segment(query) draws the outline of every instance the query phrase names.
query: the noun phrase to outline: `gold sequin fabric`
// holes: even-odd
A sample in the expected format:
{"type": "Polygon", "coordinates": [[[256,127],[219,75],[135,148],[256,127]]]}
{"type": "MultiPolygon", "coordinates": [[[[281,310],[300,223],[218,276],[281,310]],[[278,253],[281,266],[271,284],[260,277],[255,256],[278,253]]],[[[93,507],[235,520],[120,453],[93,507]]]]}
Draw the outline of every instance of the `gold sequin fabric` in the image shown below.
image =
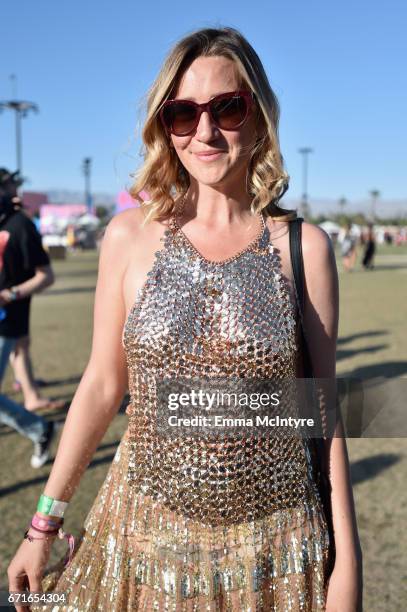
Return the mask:
{"type": "Polygon", "coordinates": [[[325,610],[329,537],[314,477],[314,468],[306,440],[291,435],[237,435],[217,436],[160,435],[157,428],[157,381],[182,377],[200,380],[218,377],[233,380],[295,378],[297,353],[296,312],[282,274],[280,259],[271,242],[268,228],[264,221],[258,238],[234,257],[221,262],[210,262],[197,251],[173,217],[152,267],[124,326],[123,343],[127,358],[131,401],[128,408],[129,425],[104,483],[87,518],[84,533],[71,564],[62,571],[59,567],[44,580],[44,588],[68,593],[68,605],[52,607],[54,611],[207,611],[232,612],[325,610]]]}

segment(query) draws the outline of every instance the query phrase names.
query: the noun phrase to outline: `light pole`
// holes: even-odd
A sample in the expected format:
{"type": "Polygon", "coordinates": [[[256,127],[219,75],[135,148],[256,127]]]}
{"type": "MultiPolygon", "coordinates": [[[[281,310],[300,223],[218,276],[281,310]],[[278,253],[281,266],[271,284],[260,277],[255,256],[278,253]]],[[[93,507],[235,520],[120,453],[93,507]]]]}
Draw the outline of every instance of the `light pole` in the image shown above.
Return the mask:
{"type": "Polygon", "coordinates": [[[338,202],[339,206],[340,214],[342,214],[343,216],[345,207],[347,204],[347,200],[345,197],[341,197],[338,202]]]}
{"type": "Polygon", "coordinates": [[[85,202],[89,213],[93,212],[92,211],[92,201],[90,185],[91,169],[92,159],[89,157],[84,158],[82,168],[85,179],[85,202]]]}
{"type": "Polygon", "coordinates": [[[303,159],[303,190],[301,206],[304,218],[308,218],[310,211],[308,200],[308,155],[313,152],[313,149],[309,147],[303,147],[298,149],[298,152],[302,155],[303,159]]]}
{"type": "Polygon", "coordinates": [[[380,191],[376,189],[369,191],[371,198],[371,212],[372,222],[374,222],[376,217],[376,209],[377,201],[380,196],[380,191]]]}
{"type": "Polygon", "coordinates": [[[16,164],[18,172],[22,177],[22,129],[21,120],[27,116],[30,111],[38,113],[39,109],[37,105],[31,102],[19,100],[15,99],[16,100],[0,101],[0,112],[7,109],[15,112],[15,124],[16,146],[16,164]]]}

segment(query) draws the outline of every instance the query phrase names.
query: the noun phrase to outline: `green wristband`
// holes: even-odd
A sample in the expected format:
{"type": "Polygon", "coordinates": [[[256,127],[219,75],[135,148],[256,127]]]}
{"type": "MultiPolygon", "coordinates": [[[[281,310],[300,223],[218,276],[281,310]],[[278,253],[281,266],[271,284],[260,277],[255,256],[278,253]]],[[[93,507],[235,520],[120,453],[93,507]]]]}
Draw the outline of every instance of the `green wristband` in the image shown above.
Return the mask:
{"type": "Polygon", "coordinates": [[[37,511],[41,512],[44,514],[50,514],[50,510],[54,499],[50,497],[43,494],[42,494],[39,499],[37,507],[37,511]]]}
{"type": "Polygon", "coordinates": [[[52,498],[43,494],[42,494],[39,499],[37,507],[37,511],[42,513],[46,515],[56,516],[62,518],[66,509],[68,505],[68,502],[59,501],[52,498]]]}

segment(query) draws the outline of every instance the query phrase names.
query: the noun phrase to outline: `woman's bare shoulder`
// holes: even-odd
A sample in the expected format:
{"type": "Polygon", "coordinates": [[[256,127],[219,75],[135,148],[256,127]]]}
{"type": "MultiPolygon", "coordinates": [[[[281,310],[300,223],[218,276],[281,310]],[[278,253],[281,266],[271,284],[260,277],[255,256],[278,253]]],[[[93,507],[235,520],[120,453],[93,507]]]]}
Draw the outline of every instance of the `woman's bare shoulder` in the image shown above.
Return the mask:
{"type": "Polygon", "coordinates": [[[133,250],[134,246],[141,242],[140,237],[143,236],[142,225],[144,216],[141,210],[134,208],[119,213],[112,218],[105,229],[101,246],[101,263],[108,261],[118,269],[122,269],[126,268],[130,254],[133,250]]]}
{"type": "Polygon", "coordinates": [[[112,240],[122,240],[131,236],[132,237],[141,232],[144,215],[140,208],[135,207],[121,212],[116,215],[111,219],[106,228],[105,235],[108,238],[112,240]]]}
{"type": "Polygon", "coordinates": [[[328,234],[320,227],[311,223],[303,222],[302,225],[302,249],[305,257],[308,256],[309,258],[318,257],[316,258],[326,257],[332,249],[332,243],[328,234]]]}
{"type": "Polygon", "coordinates": [[[120,269],[126,268],[130,262],[137,262],[139,266],[141,261],[148,260],[149,256],[158,250],[161,245],[160,241],[168,222],[150,221],[144,224],[145,218],[144,212],[139,208],[132,208],[118,214],[112,218],[106,228],[102,243],[102,255],[115,261],[120,269]]]}
{"type": "Polygon", "coordinates": [[[337,271],[334,250],[332,242],[328,234],[321,228],[315,225],[308,223],[303,223],[302,240],[302,247],[305,273],[307,280],[308,288],[324,286],[328,286],[327,282],[337,277],[337,271]]]}

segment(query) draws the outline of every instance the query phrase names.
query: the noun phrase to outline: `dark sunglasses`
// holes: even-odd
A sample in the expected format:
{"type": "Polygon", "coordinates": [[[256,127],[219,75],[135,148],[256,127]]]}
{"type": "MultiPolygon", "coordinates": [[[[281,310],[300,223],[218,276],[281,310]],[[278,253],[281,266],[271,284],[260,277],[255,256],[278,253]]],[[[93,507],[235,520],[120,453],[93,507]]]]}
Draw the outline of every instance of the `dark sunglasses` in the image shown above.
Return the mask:
{"type": "Polygon", "coordinates": [[[177,136],[186,136],[195,130],[198,125],[202,112],[207,112],[216,126],[223,130],[235,130],[244,124],[249,114],[254,102],[254,98],[252,92],[242,90],[218,95],[206,103],[198,104],[190,100],[172,99],[165,102],[160,112],[160,117],[163,124],[167,131],[177,136]]]}

